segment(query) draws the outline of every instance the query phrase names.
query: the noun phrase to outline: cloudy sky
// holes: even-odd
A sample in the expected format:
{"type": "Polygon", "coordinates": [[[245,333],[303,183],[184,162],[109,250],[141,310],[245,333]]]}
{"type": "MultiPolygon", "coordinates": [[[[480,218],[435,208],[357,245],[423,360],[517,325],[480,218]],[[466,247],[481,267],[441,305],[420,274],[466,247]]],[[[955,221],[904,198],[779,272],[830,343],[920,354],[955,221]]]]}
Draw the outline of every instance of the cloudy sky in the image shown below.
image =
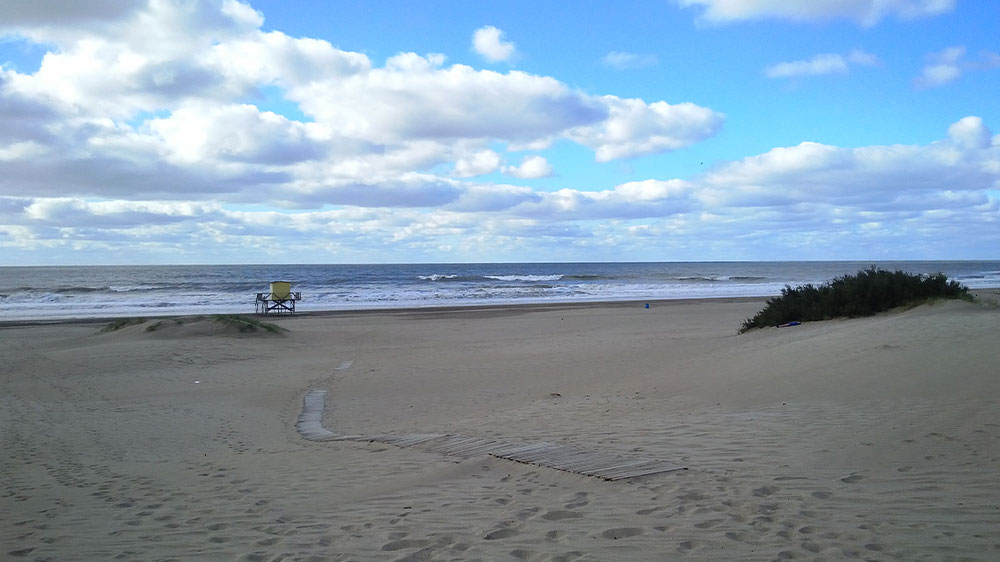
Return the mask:
{"type": "Polygon", "coordinates": [[[0,3],[0,265],[151,263],[299,263],[873,259],[997,259],[1000,255],[1000,36],[1000,2],[968,0],[659,0],[606,3],[547,2],[224,0],[10,0],[0,3]]]}

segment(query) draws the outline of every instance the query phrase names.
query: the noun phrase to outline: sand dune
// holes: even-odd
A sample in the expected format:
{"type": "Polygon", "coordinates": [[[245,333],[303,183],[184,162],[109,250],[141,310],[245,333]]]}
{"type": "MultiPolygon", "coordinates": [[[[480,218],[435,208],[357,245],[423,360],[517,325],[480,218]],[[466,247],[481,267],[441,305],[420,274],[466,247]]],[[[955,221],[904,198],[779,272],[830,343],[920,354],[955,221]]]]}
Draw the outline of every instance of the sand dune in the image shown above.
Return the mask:
{"type": "Polygon", "coordinates": [[[102,325],[66,324],[1,327],[3,488],[0,494],[0,558],[37,560],[994,560],[1000,557],[1000,416],[1000,311],[991,290],[980,303],[948,302],[866,319],[833,321],[736,335],[740,322],[761,307],[759,299],[654,303],[650,310],[633,303],[301,316],[276,320],[288,333],[282,337],[248,337],[202,329],[98,333],[102,325]],[[619,455],[663,459],[690,469],[615,483],[485,456],[466,460],[382,444],[306,441],[294,430],[304,394],[311,388],[328,390],[323,422],[343,433],[430,432],[559,443],[619,455]]]}

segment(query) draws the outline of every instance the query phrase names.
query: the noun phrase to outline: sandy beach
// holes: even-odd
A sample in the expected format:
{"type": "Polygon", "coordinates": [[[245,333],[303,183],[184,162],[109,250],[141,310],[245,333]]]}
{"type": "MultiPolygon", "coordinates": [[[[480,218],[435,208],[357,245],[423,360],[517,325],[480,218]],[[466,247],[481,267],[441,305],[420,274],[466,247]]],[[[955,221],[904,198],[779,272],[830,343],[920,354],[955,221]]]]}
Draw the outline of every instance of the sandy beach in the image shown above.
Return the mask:
{"type": "Polygon", "coordinates": [[[246,334],[204,319],[152,321],[103,333],[104,323],[0,324],[2,442],[0,508],[0,558],[14,560],[428,560],[629,561],[666,560],[998,560],[1000,552],[1000,290],[981,290],[979,302],[941,302],[864,319],[840,320],[736,334],[741,321],[763,307],[763,299],[743,299],[507,307],[314,314],[270,319],[287,332],[246,334]],[[295,428],[305,394],[312,389],[327,390],[323,426],[336,433],[359,435],[441,433],[528,443],[550,442],[618,456],[662,460],[685,466],[685,470],[615,482],[491,457],[463,459],[380,443],[307,441],[295,428]]]}

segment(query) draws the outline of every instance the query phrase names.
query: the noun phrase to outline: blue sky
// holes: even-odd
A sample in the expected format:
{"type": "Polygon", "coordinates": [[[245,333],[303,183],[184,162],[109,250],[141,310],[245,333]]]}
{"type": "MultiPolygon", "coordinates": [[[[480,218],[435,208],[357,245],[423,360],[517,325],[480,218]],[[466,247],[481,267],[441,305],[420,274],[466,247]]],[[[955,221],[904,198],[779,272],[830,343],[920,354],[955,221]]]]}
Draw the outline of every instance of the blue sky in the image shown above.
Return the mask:
{"type": "Polygon", "coordinates": [[[863,0],[792,3],[773,0],[667,0],[614,3],[375,2],[99,0],[77,4],[41,1],[0,5],[0,265],[169,263],[875,259],[996,259],[1000,240],[1000,46],[992,27],[1000,18],[1000,4],[963,0],[863,0]]]}

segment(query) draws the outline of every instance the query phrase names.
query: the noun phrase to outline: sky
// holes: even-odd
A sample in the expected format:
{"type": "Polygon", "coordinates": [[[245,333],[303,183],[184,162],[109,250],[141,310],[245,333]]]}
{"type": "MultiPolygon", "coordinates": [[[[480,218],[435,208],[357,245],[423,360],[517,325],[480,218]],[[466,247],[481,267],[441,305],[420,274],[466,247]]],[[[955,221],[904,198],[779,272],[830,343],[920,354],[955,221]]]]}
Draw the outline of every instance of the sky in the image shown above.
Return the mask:
{"type": "Polygon", "coordinates": [[[0,265],[809,260],[1000,259],[1000,34],[1000,3],[988,0],[661,0],[608,2],[544,2],[233,0],[10,0],[0,3],[0,265]]]}

